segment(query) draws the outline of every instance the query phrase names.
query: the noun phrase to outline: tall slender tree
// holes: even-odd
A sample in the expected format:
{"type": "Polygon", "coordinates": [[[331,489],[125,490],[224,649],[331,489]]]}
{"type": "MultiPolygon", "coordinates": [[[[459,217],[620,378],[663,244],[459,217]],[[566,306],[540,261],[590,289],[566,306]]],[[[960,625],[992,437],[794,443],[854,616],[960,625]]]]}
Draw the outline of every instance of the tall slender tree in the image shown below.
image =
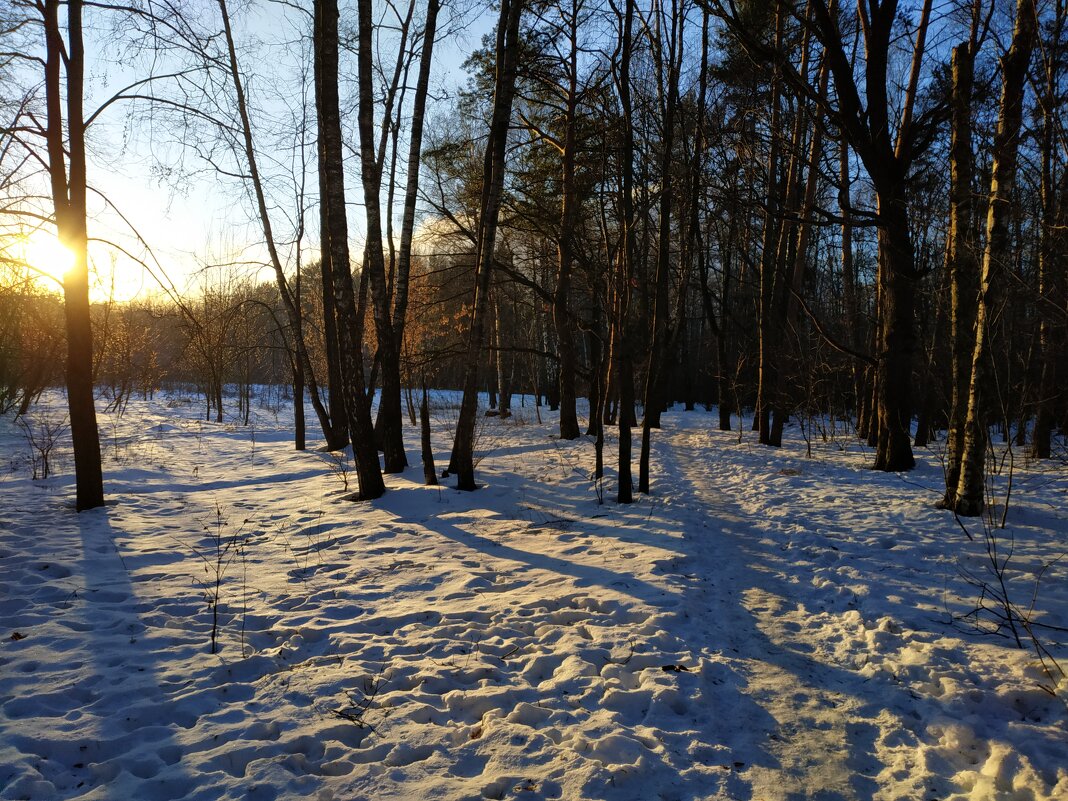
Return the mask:
{"type": "Polygon", "coordinates": [[[639,492],[648,493],[650,489],[649,470],[652,428],[659,428],[661,411],[664,404],[662,389],[667,369],[670,319],[670,297],[673,241],[672,230],[672,212],[675,199],[674,184],[675,129],[679,98],[679,82],[683,54],[685,6],[677,0],[661,5],[655,29],[658,33],[656,43],[658,83],[662,85],[660,108],[662,122],[656,267],[652,327],[644,391],[641,447],[639,461],[639,492]]]}
{"type": "Polygon", "coordinates": [[[1023,115],[1025,83],[1038,29],[1035,0],[1017,0],[1016,17],[1011,44],[1001,61],[1002,83],[997,126],[992,151],[991,184],[986,217],[986,243],[983,254],[980,287],[975,323],[975,338],[968,389],[968,400],[954,509],[958,515],[977,516],[985,509],[985,461],[987,442],[988,409],[992,384],[990,358],[992,325],[1003,296],[1012,239],[1012,198],[1015,185],[1023,115]]]}
{"type": "Polygon", "coordinates": [[[394,345],[398,354],[402,351],[409,298],[415,216],[419,190],[425,113],[441,0],[428,0],[423,29],[419,68],[408,133],[409,141],[406,182],[393,297],[392,323],[395,340],[394,345]]]}
{"type": "Polygon", "coordinates": [[[347,423],[359,484],[359,498],[376,499],[385,491],[375,440],[370,401],[367,395],[363,361],[363,322],[357,306],[350,265],[347,213],[345,203],[343,148],[338,81],[339,56],[338,29],[339,12],[336,0],[316,0],[314,11],[314,42],[317,58],[317,99],[321,160],[319,167],[324,191],[320,200],[326,207],[323,241],[330,258],[343,398],[347,423]]]}
{"type": "Polygon", "coordinates": [[[42,15],[45,40],[45,77],[47,166],[58,239],[72,255],[72,265],[63,277],[64,304],[67,339],[66,385],[76,473],[76,509],[80,511],[102,506],[104,499],[100,446],[93,391],[93,342],[89,298],[87,209],[87,173],[84,111],[85,61],[82,0],[69,0],[66,4],[66,26],[60,20],[61,0],[44,0],[38,7],[42,15]]]}
{"type": "MultiPolygon", "coordinates": [[[[369,282],[378,347],[378,361],[381,371],[381,391],[379,413],[381,422],[385,473],[401,472],[407,465],[403,442],[401,398],[400,349],[394,327],[385,262],[381,205],[382,161],[376,151],[374,131],[374,85],[372,0],[358,0],[358,123],[361,176],[366,224],[364,258],[364,268],[369,282]]],[[[418,169],[417,165],[410,165],[410,169],[418,169]]]]}
{"type": "Polygon", "coordinates": [[[584,5],[582,0],[572,0],[565,16],[564,33],[566,44],[566,92],[563,99],[564,106],[563,139],[561,145],[561,204],[558,243],[557,285],[553,298],[553,316],[560,358],[559,377],[559,431],[561,439],[576,439],[580,434],[576,409],[576,351],[574,339],[575,328],[571,310],[571,289],[579,206],[576,168],[578,159],[579,91],[580,16],[584,5]]]}
{"type": "Polygon", "coordinates": [[[634,203],[634,161],[635,141],[631,84],[631,65],[634,43],[635,0],[624,0],[623,11],[613,4],[618,23],[620,45],[618,67],[615,77],[620,110],[621,142],[619,164],[620,177],[619,206],[621,213],[621,242],[617,252],[611,349],[611,361],[618,398],[618,462],[617,503],[628,504],[633,500],[632,456],[632,419],[634,404],[634,336],[631,323],[631,297],[634,280],[637,249],[634,203]]]}
{"type": "Polygon", "coordinates": [[[946,268],[949,274],[950,290],[951,401],[947,437],[947,461],[945,505],[952,507],[959,479],[972,352],[974,345],[974,328],[979,279],[979,261],[974,227],[974,157],[972,147],[972,96],[974,79],[975,39],[953,48],[951,66],[950,184],[949,228],[946,245],[946,268]]]}
{"type": "Polygon", "coordinates": [[[483,162],[482,189],[476,245],[475,284],[464,365],[463,394],[450,463],[450,471],[457,475],[457,489],[471,491],[477,488],[474,476],[475,423],[478,411],[478,379],[481,353],[485,336],[500,207],[504,187],[505,155],[515,91],[519,45],[519,26],[525,0],[501,0],[495,47],[496,67],[491,121],[483,162]]]}

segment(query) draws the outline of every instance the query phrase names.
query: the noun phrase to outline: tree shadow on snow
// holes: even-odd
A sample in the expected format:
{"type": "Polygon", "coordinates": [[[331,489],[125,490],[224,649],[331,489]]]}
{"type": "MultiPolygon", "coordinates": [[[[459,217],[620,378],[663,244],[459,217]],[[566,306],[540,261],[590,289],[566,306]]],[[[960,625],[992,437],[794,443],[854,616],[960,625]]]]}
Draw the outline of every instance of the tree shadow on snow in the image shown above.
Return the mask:
{"type": "MultiPolygon", "coordinates": [[[[671,501],[704,512],[704,520],[694,514],[684,527],[688,556],[677,566],[680,573],[689,574],[690,615],[716,620],[709,645],[747,663],[752,680],[750,693],[775,721],[769,729],[745,732],[748,744],[774,755],[784,764],[777,775],[758,777],[755,787],[760,799],[846,801],[870,799],[879,789],[878,775],[887,767],[876,751],[885,734],[887,711],[896,719],[893,739],[914,743],[924,721],[954,716],[938,698],[919,696],[883,673],[871,677],[821,658],[809,644],[790,634],[804,635],[778,614],[793,611],[813,576],[771,537],[747,521],[731,499],[703,480],[699,459],[668,452],[671,444],[661,441],[653,452],[662,486],[686,488],[671,501]],[[701,575],[704,568],[715,565],[719,570],[711,575],[701,575]]],[[[872,575],[871,586],[879,586],[880,577],[872,575]]],[[[914,609],[901,608],[902,618],[914,609]]],[[[940,782],[937,790],[951,791],[940,782]]],[[[884,614],[889,605],[880,599],[884,614]]]]}
{"type": "Polygon", "coordinates": [[[170,700],[163,686],[166,667],[160,659],[166,646],[154,638],[140,617],[151,608],[141,602],[115,542],[110,509],[104,508],[78,513],[77,522],[82,548],[82,567],[85,583],[77,615],[87,638],[86,647],[92,662],[92,674],[86,683],[86,692],[92,700],[86,711],[94,716],[95,739],[80,746],[80,761],[72,767],[93,763],[89,781],[106,785],[108,797],[175,799],[184,797],[199,783],[182,768],[183,749],[175,735],[177,728],[188,729],[196,725],[198,713],[183,709],[180,701],[170,700]]]}
{"type": "MultiPolygon", "coordinates": [[[[747,692],[744,672],[724,663],[702,671],[676,664],[693,661],[679,652],[700,653],[700,645],[677,640],[668,621],[690,612],[681,591],[651,583],[629,573],[516,547],[508,542],[507,526],[526,521],[507,517],[503,508],[491,514],[489,525],[480,524],[488,510],[477,502],[479,493],[452,495],[461,502],[442,507],[436,518],[428,515],[424,500],[429,496],[423,488],[398,488],[376,502],[376,507],[393,514],[404,528],[427,529],[420,536],[442,537],[487,558],[520,563],[522,571],[535,570],[573,578],[573,587],[585,589],[596,598],[601,587],[631,598],[618,608],[601,600],[602,619],[612,619],[618,627],[631,632],[631,653],[620,660],[620,671],[632,684],[633,698],[606,684],[607,692],[586,703],[586,711],[592,716],[616,719],[619,733],[645,743],[640,764],[620,770],[611,764],[612,755],[601,753],[597,744],[577,753],[596,767],[580,788],[582,799],[669,799],[679,801],[709,797],[712,781],[730,798],[742,801],[753,797],[745,773],[756,764],[772,771],[780,765],[774,753],[753,744],[752,733],[772,730],[776,721],[747,692]],[[695,727],[704,734],[700,742],[694,739],[695,727]],[[649,741],[651,728],[659,734],[649,741]],[[473,531],[452,522],[453,517],[473,531]]],[[[555,488],[528,499],[539,507],[560,509],[575,505],[574,529],[588,529],[595,541],[619,538],[619,543],[658,543],[662,535],[644,533],[635,526],[617,526],[614,521],[593,521],[579,513],[590,501],[578,501],[564,489],[555,488]]],[[[533,619],[525,609],[522,619],[533,625],[571,625],[552,622],[552,603],[547,601],[547,615],[533,619]]],[[[563,591],[561,603],[574,595],[563,591]]]]}

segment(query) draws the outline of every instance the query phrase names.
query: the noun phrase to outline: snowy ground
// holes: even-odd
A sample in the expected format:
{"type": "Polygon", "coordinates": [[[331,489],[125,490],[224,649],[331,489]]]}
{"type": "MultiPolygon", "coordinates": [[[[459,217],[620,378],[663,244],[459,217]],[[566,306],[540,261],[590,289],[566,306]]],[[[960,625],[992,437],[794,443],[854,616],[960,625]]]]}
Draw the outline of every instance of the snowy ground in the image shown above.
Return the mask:
{"type": "MultiPolygon", "coordinates": [[[[388,495],[370,505],[345,502],[342,472],[327,454],[292,451],[285,415],[257,407],[252,427],[201,422],[201,406],[175,399],[132,403],[123,417],[102,416],[108,508],[75,515],[69,454],[59,453],[57,478],[32,482],[25,438],[7,417],[0,426],[0,798],[7,799],[689,799],[1068,799],[1068,686],[1051,694],[1035,653],[959,620],[979,598],[961,573],[989,576],[982,525],[970,524],[975,543],[936,504],[942,472],[935,452],[921,452],[916,472],[890,476],[865,469],[871,457],[849,436],[816,442],[810,459],[796,427],[782,452],[761,448],[750,432],[720,433],[708,412],[670,412],[654,440],[654,493],[625,508],[613,504],[610,475],[603,505],[591,480],[592,444],[554,440],[551,414],[538,423],[529,402],[510,420],[486,419],[480,436],[482,489],[473,494],[422,486],[415,429],[409,431],[411,469],[388,479],[388,495]],[[211,654],[212,600],[219,574],[218,654],[211,654]]],[[[1068,549],[1068,468],[1016,461],[1007,529],[996,531],[1003,554],[1013,538],[1009,592],[1026,608],[1040,573],[1035,620],[1068,627],[1068,560],[1050,565],[1068,549]]],[[[434,434],[439,466],[445,462],[453,414],[440,397],[434,434]]],[[[1054,656],[1068,665],[1065,631],[1035,628],[1054,656]]]]}

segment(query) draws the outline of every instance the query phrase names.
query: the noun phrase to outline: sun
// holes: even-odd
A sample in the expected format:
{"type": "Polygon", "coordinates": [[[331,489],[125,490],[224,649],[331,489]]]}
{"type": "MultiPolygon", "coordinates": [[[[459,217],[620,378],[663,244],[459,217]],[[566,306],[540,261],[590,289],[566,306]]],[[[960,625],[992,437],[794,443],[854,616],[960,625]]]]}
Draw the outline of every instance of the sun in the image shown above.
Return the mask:
{"type": "MultiPolygon", "coordinates": [[[[19,236],[5,251],[0,239],[0,264],[12,264],[44,291],[52,292],[63,289],[76,263],[76,255],[60,242],[54,233],[43,229],[19,236]]],[[[146,291],[146,274],[140,264],[118,258],[113,253],[110,258],[94,259],[91,249],[88,260],[89,298],[92,303],[125,302],[137,297],[146,291]]]]}
{"type": "Polygon", "coordinates": [[[62,286],[65,275],[75,266],[75,254],[61,243],[55,235],[41,231],[31,234],[26,243],[25,252],[25,261],[28,266],[41,277],[51,279],[58,283],[62,286]]]}

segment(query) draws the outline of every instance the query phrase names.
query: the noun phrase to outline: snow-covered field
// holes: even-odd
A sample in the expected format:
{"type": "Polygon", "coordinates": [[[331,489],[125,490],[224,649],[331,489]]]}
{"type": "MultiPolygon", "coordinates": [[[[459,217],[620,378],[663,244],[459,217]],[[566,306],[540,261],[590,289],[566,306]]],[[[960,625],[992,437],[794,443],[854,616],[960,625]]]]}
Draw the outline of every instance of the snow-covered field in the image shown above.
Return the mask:
{"type": "MultiPolygon", "coordinates": [[[[950,516],[935,508],[943,481],[936,451],[921,451],[917,471],[899,476],[867,471],[870,455],[847,434],[806,448],[796,427],[781,452],[756,446],[753,434],[716,432],[713,413],[670,411],[654,441],[653,494],[626,508],[614,505],[612,473],[599,504],[590,441],[556,441],[552,414],[539,424],[529,400],[511,420],[485,419],[480,436],[482,489],[472,494],[422,486],[415,429],[408,430],[410,468],[373,504],[343,501],[345,472],[328,454],[292,450],[286,413],[256,407],[251,427],[201,422],[202,406],[173,397],[132,403],[123,418],[101,415],[108,508],[75,515],[70,455],[60,452],[56,477],[32,482],[24,433],[5,416],[0,427],[0,799],[673,799],[1068,799],[1068,682],[1052,692],[1035,652],[960,619],[980,598],[964,573],[990,579],[982,524],[972,521],[973,543],[950,516]],[[216,596],[218,654],[210,653],[216,596]]],[[[1015,459],[1007,529],[996,531],[1015,602],[1034,609],[1037,623],[1068,627],[1068,529],[1068,467],[1015,459]]],[[[434,418],[437,459],[445,464],[454,414],[442,395],[434,418]]],[[[1061,665],[1068,665],[1068,631],[1037,626],[1033,630],[1061,665]]],[[[63,415],[58,394],[37,415],[63,415]]],[[[994,487],[1004,499],[1007,474],[994,487]]]]}

